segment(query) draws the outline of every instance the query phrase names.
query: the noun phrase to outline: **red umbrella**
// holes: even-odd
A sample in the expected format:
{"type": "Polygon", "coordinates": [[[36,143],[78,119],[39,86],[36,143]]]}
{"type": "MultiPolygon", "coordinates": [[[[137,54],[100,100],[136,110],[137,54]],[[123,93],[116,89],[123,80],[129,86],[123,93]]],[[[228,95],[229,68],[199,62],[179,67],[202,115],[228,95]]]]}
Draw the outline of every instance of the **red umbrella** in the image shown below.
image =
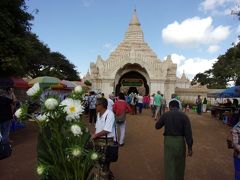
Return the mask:
{"type": "Polygon", "coordinates": [[[12,86],[19,88],[29,88],[29,87],[28,83],[21,78],[17,77],[10,77],[10,78],[13,82],[14,85],[12,86]]]}
{"type": "Polygon", "coordinates": [[[23,80],[22,78],[16,77],[7,77],[5,78],[0,78],[0,87],[5,88],[10,88],[14,87],[19,88],[29,88],[29,87],[28,83],[23,80]]]}

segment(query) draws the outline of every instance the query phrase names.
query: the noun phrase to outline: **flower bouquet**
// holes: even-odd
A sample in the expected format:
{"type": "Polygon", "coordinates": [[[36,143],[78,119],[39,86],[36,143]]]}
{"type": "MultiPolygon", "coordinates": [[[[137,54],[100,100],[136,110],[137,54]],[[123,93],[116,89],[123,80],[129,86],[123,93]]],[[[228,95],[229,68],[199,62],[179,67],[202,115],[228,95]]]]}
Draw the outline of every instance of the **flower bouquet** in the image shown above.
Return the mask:
{"type": "Polygon", "coordinates": [[[32,118],[38,125],[39,129],[37,152],[38,155],[37,160],[37,172],[41,179],[54,179],[58,180],[63,179],[67,179],[85,180],[94,163],[98,159],[99,155],[93,148],[88,148],[87,146],[90,140],[90,134],[86,126],[82,120],[83,107],[81,102],[83,93],[82,86],[77,86],[69,96],[61,102],[59,98],[55,96],[41,97],[43,91],[37,82],[33,87],[28,90],[27,94],[30,98],[29,102],[24,104],[16,111],[15,115],[20,119],[32,118]],[[38,115],[32,115],[29,111],[29,105],[33,102],[39,104],[38,115]]]}

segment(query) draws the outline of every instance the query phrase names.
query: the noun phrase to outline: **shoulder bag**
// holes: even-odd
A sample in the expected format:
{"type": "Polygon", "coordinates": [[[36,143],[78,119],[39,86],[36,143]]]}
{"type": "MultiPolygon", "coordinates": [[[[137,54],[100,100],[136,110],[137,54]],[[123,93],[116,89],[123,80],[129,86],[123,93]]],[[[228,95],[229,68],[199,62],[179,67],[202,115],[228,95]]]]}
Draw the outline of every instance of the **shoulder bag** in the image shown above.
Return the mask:
{"type": "MultiPolygon", "coordinates": [[[[116,142],[114,139],[113,142],[114,140],[113,144],[108,142],[107,134],[106,137],[106,142],[107,146],[106,151],[106,158],[111,162],[116,162],[118,159],[118,142],[117,138],[118,140],[117,135],[116,124],[114,123],[115,128],[115,132],[116,142]]],[[[107,116],[106,114],[105,121],[106,123],[107,116]]]]}

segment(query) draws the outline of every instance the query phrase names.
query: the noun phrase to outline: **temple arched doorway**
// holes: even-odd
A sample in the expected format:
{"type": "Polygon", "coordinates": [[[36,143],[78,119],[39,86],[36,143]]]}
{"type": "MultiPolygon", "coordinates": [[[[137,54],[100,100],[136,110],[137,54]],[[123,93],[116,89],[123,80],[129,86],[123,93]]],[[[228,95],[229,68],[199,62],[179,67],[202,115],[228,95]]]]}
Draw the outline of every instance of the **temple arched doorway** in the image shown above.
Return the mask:
{"type": "Polygon", "coordinates": [[[118,95],[120,91],[126,94],[135,93],[143,95],[149,94],[149,86],[147,82],[147,80],[140,72],[136,71],[133,70],[125,73],[121,76],[116,86],[115,93],[116,91],[116,95],[118,95]]]}

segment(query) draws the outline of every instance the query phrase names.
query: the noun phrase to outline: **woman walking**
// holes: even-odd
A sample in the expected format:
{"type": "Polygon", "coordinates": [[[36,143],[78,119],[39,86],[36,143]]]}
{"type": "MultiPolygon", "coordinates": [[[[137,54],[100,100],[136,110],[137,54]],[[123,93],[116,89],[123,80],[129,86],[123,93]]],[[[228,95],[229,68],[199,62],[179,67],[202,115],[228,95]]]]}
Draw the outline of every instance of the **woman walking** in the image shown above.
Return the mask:
{"type": "Polygon", "coordinates": [[[126,126],[126,113],[131,111],[131,109],[128,105],[125,100],[125,97],[123,93],[119,93],[119,97],[118,100],[116,100],[113,106],[113,111],[115,114],[115,119],[117,124],[117,128],[120,128],[120,136],[119,145],[122,146],[124,145],[125,134],[126,126]]]}
{"type": "Polygon", "coordinates": [[[239,142],[240,138],[240,122],[238,122],[233,128],[231,131],[232,135],[232,143],[234,151],[234,156],[233,154],[234,162],[235,176],[235,180],[240,180],[240,140],[239,142]]]}

